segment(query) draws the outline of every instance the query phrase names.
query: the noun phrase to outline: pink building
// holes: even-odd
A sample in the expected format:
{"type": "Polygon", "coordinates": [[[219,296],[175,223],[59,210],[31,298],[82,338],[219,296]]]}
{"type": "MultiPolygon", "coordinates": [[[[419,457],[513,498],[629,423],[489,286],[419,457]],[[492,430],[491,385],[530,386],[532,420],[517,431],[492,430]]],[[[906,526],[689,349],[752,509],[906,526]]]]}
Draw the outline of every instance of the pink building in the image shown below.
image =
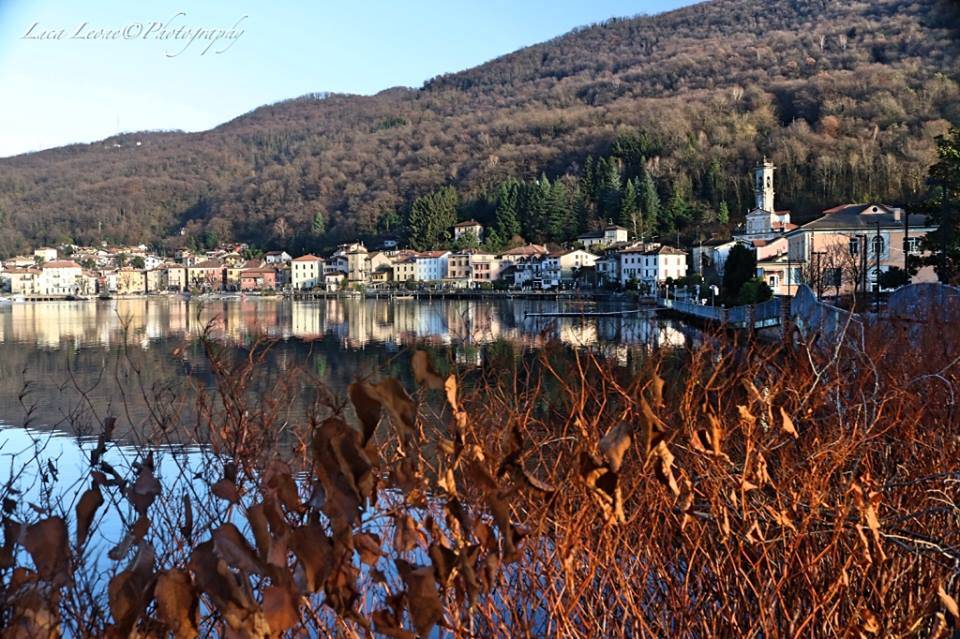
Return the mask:
{"type": "Polygon", "coordinates": [[[277,286],[276,270],[272,268],[255,268],[251,269],[244,269],[240,274],[240,289],[245,291],[250,290],[274,290],[277,286]]]}

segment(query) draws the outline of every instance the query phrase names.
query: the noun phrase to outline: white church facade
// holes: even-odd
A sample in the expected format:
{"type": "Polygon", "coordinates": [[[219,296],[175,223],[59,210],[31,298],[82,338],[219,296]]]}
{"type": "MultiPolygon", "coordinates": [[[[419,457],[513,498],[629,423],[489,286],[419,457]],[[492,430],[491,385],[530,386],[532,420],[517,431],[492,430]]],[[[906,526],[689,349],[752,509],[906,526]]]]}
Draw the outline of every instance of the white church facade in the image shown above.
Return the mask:
{"type": "Polygon", "coordinates": [[[790,211],[786,210],[779,211],[775,209],[774,171],[776,166],[765,158],[755,170],[755,206],[747,212],[745,225],[742,233],[735,235],[735,239],[748,244],[756,240],[771,240],[781,236],[787,232],[796,228],[790,221],[790,211]]]}

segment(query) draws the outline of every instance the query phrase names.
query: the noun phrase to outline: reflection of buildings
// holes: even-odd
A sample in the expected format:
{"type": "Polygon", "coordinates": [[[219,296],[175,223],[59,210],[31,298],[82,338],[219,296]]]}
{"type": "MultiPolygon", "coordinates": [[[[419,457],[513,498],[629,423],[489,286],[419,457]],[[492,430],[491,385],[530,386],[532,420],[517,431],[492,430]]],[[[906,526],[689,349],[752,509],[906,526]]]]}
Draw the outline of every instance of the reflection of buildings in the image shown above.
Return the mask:
{"type": "MultiPolygon", "coordinates": [[[[400,345],[419,340],[442,344],[457,343],[482,345],[498,340],[512,341],[530,347],[552,338],[574,347],[604,345],[639,346],[682,345],[688,338],[671,324],[634,315],[621,317],[528,317],[529,313],[557,310],[557,304],[534,301],[434,301],[333,298],[315,301],[296,301],[277,299],[233,299],[202,303],[172,297],[119,299],[111,302],[55,302],[11,304],[0,312],[0,340],[57,349],[63,346],[135,344],[146,348],[151,341],[172,337],[197,337],[206,332],[214,338],[244,343],[257,338],[333,339],[346,348],[362,348],[370,344],[400,345]]],[[[563,311],[592,310],[594,305],[577,306],[567,305],[563,311]]]]}

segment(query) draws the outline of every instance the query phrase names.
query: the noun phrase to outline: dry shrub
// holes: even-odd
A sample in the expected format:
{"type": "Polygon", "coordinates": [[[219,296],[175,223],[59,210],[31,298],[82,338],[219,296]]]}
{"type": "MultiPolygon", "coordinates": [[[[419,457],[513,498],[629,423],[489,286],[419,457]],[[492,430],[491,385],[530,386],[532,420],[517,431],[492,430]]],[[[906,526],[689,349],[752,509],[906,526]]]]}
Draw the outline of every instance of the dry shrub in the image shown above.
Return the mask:
{"type": "Polygon", "coordinates": [[[534,356],[509,358],[469,372],[439,374],[448,364],[417,350],[410,359],[416,391],[394,378],[356,380],[344,401],[322,390],[305,424],[292,425],[273,417],[302,383],[302,371],[274,380],[270,391],[249,392],[265,343],[237,360],[210,341],[207,351],[219,380],[216,393],[196,392],[197,429],[210,437],[205,473],[159,481],[153,453],[146,449],[127,475],[103,461],[114,423],[108,419],[92,457],[88,484],[42,508],[26,509],[7,485],[0,567],[3,628],[8,636],[104,635],[261,637],[299,631],[319,636],[749,636],[947,636],[957,625],[960,554],[960,431],[957,412],[960,340],[948,327],[934,326],[908,336],[886,329],[828,351],[710,336],[696,350],[652,352],[634,372],[592,355],[550,345],[534,356]],[[106,579],[88,550],[89,532],[109,509],[126,523],[124,540],[109,554],[117,566],[106,579]]]}

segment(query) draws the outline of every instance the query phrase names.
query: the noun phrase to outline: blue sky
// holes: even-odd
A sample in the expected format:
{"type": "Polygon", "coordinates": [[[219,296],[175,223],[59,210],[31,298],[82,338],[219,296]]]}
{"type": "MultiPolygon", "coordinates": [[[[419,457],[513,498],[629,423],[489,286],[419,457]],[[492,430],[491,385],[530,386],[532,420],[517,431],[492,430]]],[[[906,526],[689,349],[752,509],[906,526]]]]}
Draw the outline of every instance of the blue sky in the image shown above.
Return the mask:
{"type": "Polygon", "coordinates": [[[504,53],[560,35],[574,27],[618,16],[653,14],[688,4],[691,0],[496,0],[465,2],[454,0],[353,0],[349,2],[178,0],[153,0],[149,3],[128,0],[58,1],[0,0],[0,157],[76,142],[91,142],[124,131],[165,129],[204,130],[264,104],[320,90],[369,94],[393,86],[419,86],[432,76],[474,66],[504,53]],[[202,39],[212,28],[244,33],[213,43],[202,39]],[[191,30],[205,30],[192,42],[172,37],[182,26],[181,37],[191,30]]]}

